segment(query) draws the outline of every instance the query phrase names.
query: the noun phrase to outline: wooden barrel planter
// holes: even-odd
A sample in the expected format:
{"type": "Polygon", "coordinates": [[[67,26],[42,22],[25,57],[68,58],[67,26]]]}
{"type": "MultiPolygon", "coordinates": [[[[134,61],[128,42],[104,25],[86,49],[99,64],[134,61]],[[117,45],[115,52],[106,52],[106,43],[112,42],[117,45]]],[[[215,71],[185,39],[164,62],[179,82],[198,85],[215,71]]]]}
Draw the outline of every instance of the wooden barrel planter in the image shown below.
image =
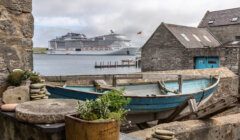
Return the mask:
{"type": "Polygon", "coordinates": [[[112,120],[91,121],[88,121],[82,120],[76,117],[78,115],[67,115],[65,118],[65,123],[66,139],[69,140],[119,140],[120,132],[120,123],[116,121],[112,120]]]}

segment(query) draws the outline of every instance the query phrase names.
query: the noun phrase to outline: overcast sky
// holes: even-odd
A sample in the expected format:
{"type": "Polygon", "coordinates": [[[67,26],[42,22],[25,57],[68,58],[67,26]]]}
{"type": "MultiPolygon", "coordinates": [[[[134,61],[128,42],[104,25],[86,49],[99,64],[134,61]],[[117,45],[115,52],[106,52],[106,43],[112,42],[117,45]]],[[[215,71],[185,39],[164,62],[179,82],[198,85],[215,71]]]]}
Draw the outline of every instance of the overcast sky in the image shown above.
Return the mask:
{"type": "Polygon", "coordinates": [[[84,33],[89,37],[110,33],[111,29],[118,33],[128,36],[135,44],[139,45],[143,44],[160,24],[161,22],[192,26],[197,26],[207,10],[211,11],[225,9],[240,7],[240,0],[33,0],[33,12],[35,19],[35,24],[34,47],[48,47],[48,42],[49,40],[67,33],[68,32],[84,33]],[[137,35],[138,31],[142,31],[142,35],[137,35]]]}

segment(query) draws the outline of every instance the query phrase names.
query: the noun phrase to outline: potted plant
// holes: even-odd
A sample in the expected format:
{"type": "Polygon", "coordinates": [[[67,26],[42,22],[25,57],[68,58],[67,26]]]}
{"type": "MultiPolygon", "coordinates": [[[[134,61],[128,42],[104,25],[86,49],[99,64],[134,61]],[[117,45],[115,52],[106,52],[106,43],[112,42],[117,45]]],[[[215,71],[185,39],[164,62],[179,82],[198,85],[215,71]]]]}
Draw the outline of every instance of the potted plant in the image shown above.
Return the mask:
{"type": "Polygon", "coordinates": [[[68,115],[65,120],[66,126],[65,125],[66,131],[66,139],[69,140],[117,140],[119,139],[120,129],[120,124],[125,118],[125,116],[127,112],[124,107],[131,101],[127,98],[123,96],[124,90],[110,90],[112,91],[107,91],[106,93],[95,100],[88,100],[84,102],[79,102],[77,109],[77,114],[73,115],[68,115]]]}

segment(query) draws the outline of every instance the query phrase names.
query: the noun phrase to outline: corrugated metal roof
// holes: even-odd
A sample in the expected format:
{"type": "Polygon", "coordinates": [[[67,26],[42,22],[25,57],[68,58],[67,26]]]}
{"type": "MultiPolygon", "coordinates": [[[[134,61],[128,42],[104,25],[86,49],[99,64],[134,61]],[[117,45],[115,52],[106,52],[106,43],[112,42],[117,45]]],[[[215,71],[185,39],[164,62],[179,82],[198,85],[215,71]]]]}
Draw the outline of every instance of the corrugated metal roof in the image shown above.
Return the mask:
{"type": "Polygon", "coordinates": [[[240,8],[232,8],[234,9],[229,9],[217,11],[211,11],[213,12],[207,11],[207,12],[203,18],[201,22],[198,27],[200,27],[201,28],[211,26],[209,27],[220,26],[229,25],[240,24],[240,8]]]}
{"type": "Polygon", "coordinates": [[[164,24],[168,29],[182,44],[184,46],[187,48],[200,48],[213,47],[217,47],[221,45],[221,44],[207,29],[203,28],[199,28],[183,26],[171,24],[165,24],[164,22],[164,24]]]}

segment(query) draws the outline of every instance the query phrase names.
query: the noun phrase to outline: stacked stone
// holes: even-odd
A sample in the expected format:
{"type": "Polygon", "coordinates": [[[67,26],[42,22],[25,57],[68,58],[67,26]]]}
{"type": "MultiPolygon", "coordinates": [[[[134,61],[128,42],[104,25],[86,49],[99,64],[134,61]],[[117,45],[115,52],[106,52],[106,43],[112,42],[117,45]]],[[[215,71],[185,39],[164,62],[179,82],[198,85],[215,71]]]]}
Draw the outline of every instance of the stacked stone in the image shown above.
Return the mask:
{"type": "Polygon", "coordinates": [[[48,99],[49,93],[48,95],[47,91],[45,87],[45,84],[41,83],[37,83],[35,84],[31,84],[30,87],[30,96],[31,100],[35,100],[48,99]]]}
{"type": "Polygon", "coordinates": [[[153,135],[152,133],[152,137],[146,139],[149,140],[174,140],[175,138],[175,133],[167,130],[162,130],[158,129],[156,130],[155,131],[153,135]]]}

